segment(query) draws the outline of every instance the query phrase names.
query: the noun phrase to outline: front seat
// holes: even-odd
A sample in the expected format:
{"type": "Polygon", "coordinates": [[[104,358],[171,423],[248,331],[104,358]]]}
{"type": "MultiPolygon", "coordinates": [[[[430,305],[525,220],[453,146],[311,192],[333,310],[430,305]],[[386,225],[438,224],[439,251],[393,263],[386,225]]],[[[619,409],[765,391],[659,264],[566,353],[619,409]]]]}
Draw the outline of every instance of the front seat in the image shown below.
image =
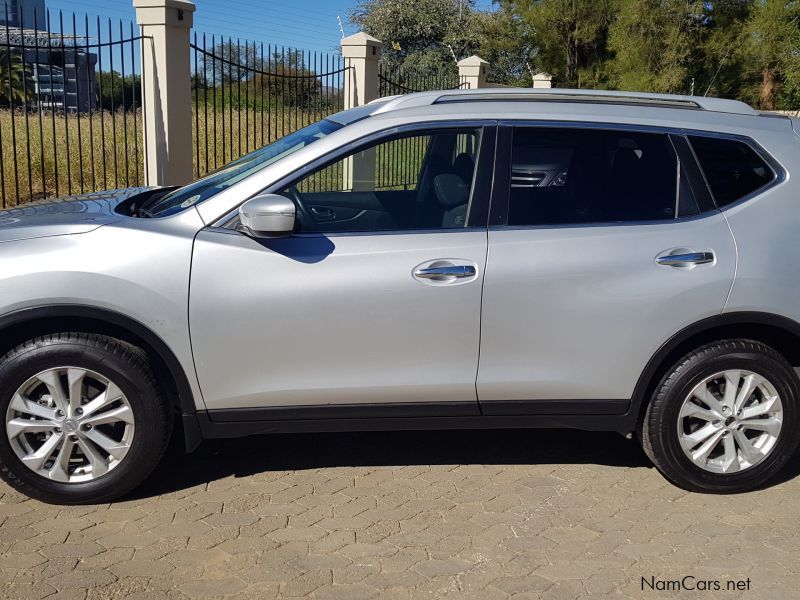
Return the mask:
{"type": "Polygon", "coordinates": [[[463,180],[467,187],[471,186],[473,176],[475,169],[475,161],[471,155],[466,153],[460,153],[455,159],[453,163],[453,171],[463,180]]]}
{"type": "Polygon", "coordinates": [[[445,173],[435,176],[434,181],[434,189],[437,200],[443,210],[442,223],[442,228],[452,228],[465,227],[467,215],[470,188],[460,176],[452,173],[445,173]]]}

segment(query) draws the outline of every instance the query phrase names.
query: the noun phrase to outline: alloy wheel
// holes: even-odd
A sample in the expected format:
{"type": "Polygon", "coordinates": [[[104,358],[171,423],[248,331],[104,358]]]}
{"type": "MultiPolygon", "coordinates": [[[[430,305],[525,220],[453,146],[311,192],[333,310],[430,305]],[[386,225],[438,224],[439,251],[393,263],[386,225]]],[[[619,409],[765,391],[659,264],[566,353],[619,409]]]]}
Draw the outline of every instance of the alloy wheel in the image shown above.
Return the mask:
{"type": "Polygon", "coordinates": [[[685,454],[695,465],[709,472],[725,474],[739,472],[751,468],[765,460],[774,448],[780,435],[783,422],[783,405],[775,386],[762,375],[746,370],[727,370],[704,378],[686,397],[681,407],[677,425],[680,444],[685,454]]]}
{"type": "Polygon", "coordinates": [[[110,471],[120,464],[130,449],[134,434],[134,415],[128,400],[119,387],[106,377],[94,371],[77,367],[63,366],[42,371],[29,379],[16,390],[9,405],[6,416],[6,434],[13,451],[23,464],[40,476],[59,482],[76,483],[94,480],[110,471]]]}

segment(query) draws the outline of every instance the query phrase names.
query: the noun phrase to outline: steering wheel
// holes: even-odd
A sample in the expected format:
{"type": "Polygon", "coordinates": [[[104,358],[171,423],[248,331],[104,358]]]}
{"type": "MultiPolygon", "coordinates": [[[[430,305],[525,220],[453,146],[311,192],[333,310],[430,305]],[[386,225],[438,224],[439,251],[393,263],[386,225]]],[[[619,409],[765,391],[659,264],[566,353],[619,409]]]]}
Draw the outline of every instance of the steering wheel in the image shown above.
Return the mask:
{"type": "Polygon", "coordinates": [[[311,211],[307,210],[304,203],[301,195],[296,185],[294,185],[287,189],[289,197],[294,201],[296,209],[296,218],[300,226],[300,231],[307,229],[316,230],[318,225],[311,211]]]}

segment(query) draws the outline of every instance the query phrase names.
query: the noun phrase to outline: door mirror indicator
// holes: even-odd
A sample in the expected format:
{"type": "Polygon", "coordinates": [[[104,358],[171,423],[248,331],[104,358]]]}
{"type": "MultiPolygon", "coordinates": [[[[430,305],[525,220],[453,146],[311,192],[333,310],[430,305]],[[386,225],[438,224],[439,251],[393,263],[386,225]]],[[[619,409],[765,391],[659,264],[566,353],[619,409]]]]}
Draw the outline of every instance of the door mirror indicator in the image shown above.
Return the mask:
{"type": "Polygon", "coordinates": [[[262,194],[251,198],[239,207],[240,225],[236,228],[244,233],[253,237],[279,237],[290,235],[294,229],[296,211],[294,203],[286,197],[274,194],[262,194]]]}

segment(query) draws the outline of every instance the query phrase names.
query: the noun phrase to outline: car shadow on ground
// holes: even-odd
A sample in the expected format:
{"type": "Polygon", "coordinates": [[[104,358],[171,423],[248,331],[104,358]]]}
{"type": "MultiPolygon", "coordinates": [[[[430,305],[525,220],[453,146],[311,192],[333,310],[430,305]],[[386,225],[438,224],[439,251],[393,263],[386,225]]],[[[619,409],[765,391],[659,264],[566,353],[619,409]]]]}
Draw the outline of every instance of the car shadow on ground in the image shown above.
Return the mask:
{"type": "MultiPolygon", "coordinates": [[[[271,471],[287,471],[348,466],[464,465],[577,464],[591,464],[628,468],[653,468],[637,441],[627,439],[616,433],[550,429],[534,430],[515,429],[505,430],[413,431],[381,432],[277,434],[234,439],[205,441],[191,454],[184,453],[182,432],[177,431],[163,461],[149,479],[125,499],[146,498],[177,491],[230,476],[243,477],[271,471]]],[[[780,474],[768,483],[767,488],[800,475],[800,453],[797,453],[780,474]]]]}

